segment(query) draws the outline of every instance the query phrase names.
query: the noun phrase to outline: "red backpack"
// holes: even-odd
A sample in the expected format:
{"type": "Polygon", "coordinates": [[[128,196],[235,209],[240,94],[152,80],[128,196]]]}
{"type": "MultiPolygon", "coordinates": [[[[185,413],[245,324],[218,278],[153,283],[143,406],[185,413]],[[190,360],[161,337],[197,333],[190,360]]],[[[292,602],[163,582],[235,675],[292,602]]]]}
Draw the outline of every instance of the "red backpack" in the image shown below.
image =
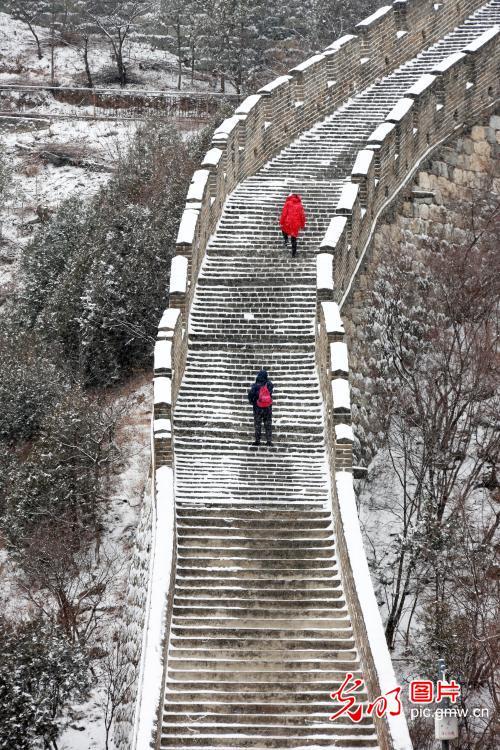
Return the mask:
{"type": "Polygon", "coordinates": [[[269,408],[272,404],[272,399],[269,391],[267,385],[264,385],[260,387],[257,403],[258,408],[269,408]]]}

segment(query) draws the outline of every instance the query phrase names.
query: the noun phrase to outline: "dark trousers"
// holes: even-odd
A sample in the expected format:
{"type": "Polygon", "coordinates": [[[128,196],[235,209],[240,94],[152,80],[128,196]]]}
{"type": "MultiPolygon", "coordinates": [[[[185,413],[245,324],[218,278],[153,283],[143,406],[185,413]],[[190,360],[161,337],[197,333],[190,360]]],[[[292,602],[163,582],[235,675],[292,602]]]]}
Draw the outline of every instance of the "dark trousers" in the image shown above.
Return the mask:
{"type": "Polygon", "coordinates": [[[263,408],[254,405],[254,418],[255,438],[255,442],[260,442],[262,429],[262,421],[264,423],[266,438],[266,442],[272,442],[272,406],[263,408]]]}
{"type": "MultiPolygon", "coordinates": [[[[297,238],[292,236],[291,239],[291,243],[292,253],[295,254],[297,250],[297,238]]],[[[282,234],[286,245],[288,241],[288,236],[282,229],[282,234]]]]}

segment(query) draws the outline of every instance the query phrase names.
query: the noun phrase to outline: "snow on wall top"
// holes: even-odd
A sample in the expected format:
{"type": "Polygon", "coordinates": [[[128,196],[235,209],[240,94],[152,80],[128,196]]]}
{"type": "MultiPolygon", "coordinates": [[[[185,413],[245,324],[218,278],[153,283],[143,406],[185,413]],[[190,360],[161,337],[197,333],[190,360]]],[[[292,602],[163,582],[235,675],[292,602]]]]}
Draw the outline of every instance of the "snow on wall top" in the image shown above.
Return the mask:
{"type": "Polygon", "coordinates": [[[358,152],[351,174],[354,175],[367,175],[374,158],[374,152],[369,149],[365,149],[358,152]]]}
{"type": "Polygon", "coordinates": [[[342,211],[351,212],[353,208],[359,192],[359,185],[349,181],[344,184],[336,209],[338,212],[342,211]]]}
{"type": "Polygon", "coordinates": [[[215,140],[226,140],[232,132],[238,125],[241,121],[240,117],[236,115],[233,115],[222,122],[220,126],[214,131],[213,138],[215,140]]]}
{"type": "Polygon", "coordinates": [[[360,22],[356,26],[356,28],[365,28],[373,24],[393,10],[392,6],[383,6],[376,11],[371,15],[360,22]]]}
{"type": "Polygon", "coordinates": [[[292,71],[302,72],[306,70],[310,67],[324,59],[325,55],[323,53],[312,56],[303,62],[293,68],[292,71]]]}
{"type": "Polygon", "coordinates": [[[355,35],[349,35],[345,35],[335,41],[326,48],[325,52],[338,52],[346,44],[352,40],[356,38],[355,35]]]}
{"type": "MultiPolygon", "coordinates": [[[[352,473],[344,471],[338,471],[335,476],[337,494],[347,550],[360,606],[365,624],[371,652],[377,672],[381,695],[397,688],[397,681],[385,637],[380,613],[375,596],[365,553],[357,512],[352,473]]],[[[404,714],[393,716],[388,713],[387,718],[394,750],[409,750],[412,746],[404,714]]]]}
{"type": "Polygon", "coordinates": [[[262,96],[258,94],[254,94],[247,97],[238,107],[235,111],[236,115],[240,114],[244,115],[247,114],[255,107],[262,97],[262,96]]]}
{"type": "Polygon", "coordinates": [[[462,50],[467,53],[473,53],[477,51],[500,33],[500,26],[496,25],[482,34],[475,40],[467,46],[462,50]]]}
{"type": "Polygon", "coordinates": [[[218,166],[222,155],[222,150],[216,147],[212,148],[206,153],[202,163],[202,167],[218,166]]]}
{"type": "Polygon", "coordinates": [[[344,326],[341,318],[338,303],[331,301],[324,301],[321,303],[325,322],[325,326],[327,333],[338,334],[344,334],[345,332],[344,326]]]}
{"type": "Polygon", "coordinates": [[[347,374],[349,371],[347,345],[343,342],[332,342],[330,345],[330,360],[332,372],[342,372],[347,374]]]}
{"type": "Polygon", "coordinates": [[[368,139],[368,143],[382,143],[385,139],[395,128],[395,123],[385,122],[379,125],[372,133],[368,139]]]}
{"type": "Polygon", "coordinates": [[[154,385],[154,405],[162,404],[171,405],[171,379],[167,377],[155,377],[153,381],[154,385]]]}
{"type": "Polygon", "coordinates": [[[335,248],[347,224],[347,218],[343,216],[334,216],[331,220],[324,238],[321,243],[320,248],[335,248]]]}
{"type": "Polygon", "coordinates": [[[335,425],[335,434],[336,442],[354,442],[354,434],[352,426],[347,424],[342,423],[335,425]]]}
{"type": "Polygon", "coordinates": [[[333,256],[328,253],[319,253],[316,258],[317,270],[317,289],[325,289],[332,290],[334,286],[333,273],[333,256]]]}
{"type": "Polygon", "coordinates": [[[279,87],[287,83],[292,79],[292,75],[284,75],[279,77],[278,77],[268,84],[264,86],[259,89],[259,93],[270,93],[279,87]]]}
{"type": "Polygon", "coordinates": [[[199,215],[199,209],[190,208],[186,208],[183,213],[179,227],[176,244],[191,245],[194,239],[195,232],[199,215]]]}
{"type": "Polygon", "coordinates": [[[424,91],[434,84],[437,76],[426,73],[421,76],[405,93],[405,97],[417,97],[421,95],[424,91]]]}
{"type": "Polygon", "coordinates": [[[432,73],[442,74],[447,71],[457,63],[466,58],[466,54],[463,52],[455,52],[446,58],[432,68],[432,73]]]}
{"type": "Polygon", "coordinates": [[[171,358],[172,345],[170,341],[163,339],[155,341],[154,354],[154,371],[167,370],[171,370],[172,359],[171,358]]]}
{"type": "Polygon", "coordinates": [[[165,616],[168,599],[168,593],[172,563],[172,552],[174,544],[174,484],[172,467],[162,466],[155,470],[156,501],[153,505],[155,510],[152,545],[150,579],[147,612],[148,616],[145,638],[143,673],[143,682],[141,686],[137,720],[137,733],[134,746],[135,750],[148,750],[150,746],[152,729],[155,725],[156,715],[161,699],[164,659],[165,616]]]}
{"type": "Polygon", "coordinates": [[[414,100],[410,98],[401,98],[396,104],[386,118],[387,122],[398,122],[402,120],[414,105],[414,100]]]}
{"type": "Polygon", "coordinates": [[[167,308],[164,312],[161,319],[159,326],[159,330],[167,329],[172,330],[174,329],[180,314],[180,310],[176,308],[167,308]]]}
{"type": "Polygon", "coordinates": [[[171,433],[171,419],[159,418],[154,420],[153,425],[153,431],[156,435],[156,433],[171,433]]]}
{"type": "Polygon", "coordinates": [[[183,256],[179,255],[172,258],[170,280],[170,294],[175,293],[185,293],[187,289],[187,279],[188,259],[183,256]]]}
{"type": "Polygon", "coordinates": [[[209,170],[205,169],[201,169],[194,172],[188,192],[186,201],[196,201],[201,202],[202,200],[209,176],[209,170]]]}
{"type": "Polygon", "coordinates": [[[343,378],[334,378],[331,383],[334,410],[340,410],[349,412],[351,411],[350,392],[348,379],[343,378]]]}

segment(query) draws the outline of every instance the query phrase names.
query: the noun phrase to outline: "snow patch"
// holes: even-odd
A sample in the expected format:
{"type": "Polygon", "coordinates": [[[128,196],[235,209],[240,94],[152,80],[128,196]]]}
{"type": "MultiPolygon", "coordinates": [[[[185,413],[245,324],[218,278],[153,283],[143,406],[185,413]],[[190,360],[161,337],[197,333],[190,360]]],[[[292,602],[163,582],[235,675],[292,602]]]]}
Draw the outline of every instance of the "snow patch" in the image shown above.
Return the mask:
{"type": "Polygon", "coordinates": [[[367,149],[365,149],[358,152],[351,174],[354,175],[367,175],[374,158],[374,151],[367,149]]]}
{"type": "Polygon", "coordinates": [[[179,255],[172,258],[170,278],[170,294],[177,293],[185,293],[187,289],[187,279],[188,259],[183,256],[179,255]]]}
{"type": "Polygon", "coordinates": [[[317,268],[317,289],[333,290],[334,286],[333,275],[333,256],[328,253],[319,253],[316,258],[317,268]]]}
{"type": "Polygon", "coordinates": [[[334,410],[341,410],[350,412],[351,408],[349,383],[347,379],[343,378],[334,378],[331,383],[334,410]]]}
{"type": "Polygon", "coordinates": [[[384,122],[379,125],[372,133],[368,139],[368,143],[382,143],[390,133],[394,130],[395,126],[394,123],[384,122]]]}
{"type": "Polygon", "coordinates": [[[171,355],[172,345],[170,341],[164,340],[157,340],[154,349],[154,370],[155,372],[163,370],[171,370],[172,361],[171,360],[171,355]]]}
{"type": "Polygon", "coordinates": [[[392,6],[383,6],[376,11],[371,15],[356,25],[356,28],[365,28],[372,25],[393,10],[392,6]]]}
{"type": "Polygon", "coordinates": [[[344,184],[336,209],[337,212],[352,212],[359,193],[359,185],[349,181],[344,184]]]}
{"type": "Polygon", "coordinates": [[[328,248],[335,249],[347,225],[347,218],[343,216],[334,216],[331,220],[324,238],[320,246],[321,249],[328,248]]]}
{"type": "Polygon", "coordinates": [[[457,52],[450,55],[442,61],[435,66],[432,70],[432,74],[442,74],[448,71],[452,67],[459,62],[466,58],[466,54],[463,52],[457,52]]]}
{"type": "Polygon", "coordinates": [[[410,98],[401,98],[396,104],[386,118],[386,121],[391,122],[400,122],[408,113],[414,105],[414,100],[410,98]]]}
{"type": "Polygon", "coordinates": [[[354,435],[352,426],[347,424],[342,423],[335,425],[335,434],[336,442],[354,442],[354,435]]]}
{"type": "Polygon", "coordinates": [[[405,93],[405,97],[411,97],[415,98],[419,96],[432,86],[436,80],[436,76],[426,73],[421,76],[414,85],[409,88],[405,93]]]}
{"type": "Polygon", "coordinates": [[[321,303],[325,323],[325,327],[327,334],[339,334],[344,335],[345,332],[340,313],[339,307],[337,303],[332,301],[324,301],[321,303]]]}
{"type": "Polygon", "coordinates": [[[349,371],[347,345],[343,342],[334,342],[330,344],[330,360],[332,373],[342,372],[347,375],[349,371]]]}

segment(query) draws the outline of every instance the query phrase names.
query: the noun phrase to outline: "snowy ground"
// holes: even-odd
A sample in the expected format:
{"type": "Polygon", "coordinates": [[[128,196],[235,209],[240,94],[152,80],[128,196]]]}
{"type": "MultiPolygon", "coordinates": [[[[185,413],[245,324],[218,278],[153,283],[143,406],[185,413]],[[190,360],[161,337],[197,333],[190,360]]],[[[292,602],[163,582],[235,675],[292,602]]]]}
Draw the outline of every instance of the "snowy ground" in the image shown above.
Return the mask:
{"type": "Polygon", "coordinates": [[[53,212],[62,201],[77,192],[80,197],[90,196],[109,180],[114,166],[122,153],[126,151],[136,129],[137,122],[128,122],[71,120],[52,122],[40,122],[0,119],[0,150],[13,171],[10,193],[0,211],[1,240],[0,245],[0,301],[14,288],[16,273],[16,263],[21,248],[28,243],[38,222],[37,208],[53,212]],[[70,149],[83,147],[88,160],[99,164],[99,172],[90,167],[66,166],[55,166],[31,150],[56,148],[64,145],[70,149]]]}
{"type": "MultiPolygon", "coordinates": [[[[50,85],[50,55],[48,30],[39,26],[34,27],[41,41],[43,57],[39,61],[35,41],[26,24],[15,20],[7,13],[0,13],[0,83],[39,85],[50,85]]],[[[124,45],[124,61],[132,81],[127,88],[143,88],[159,90],[175,90],[177,86],[177,58],[172,54],[131,36],[124,45]]],[[[82,56],[76,48],[68,45],[55,46],[54,55],[55,59],[54,70],[56,85],[70,86],[87,84],[82,56]]],[[[111,80],[115,70],[110,51],[110,46],[101,37],[92,37],[89,62],[96,86],[118,87],[118,82],[111,80]]],[[[198,76],[191,82],[189,70],[184,69],[183,90],[206,90],[209,85],[209,76],[198,76]]]]}
{"type": "MultiPolygon", "coordinates": [[[[118,432],[117,440],[125,457],[125,466],[116,478],[110,500],[110,510],[107,518],[105,543],[113,545],[125,563],[115,591],[116,604],[120,603],[124,598],[129,567],[127,563],[131,558],[135,537],[135,532],[144,493],[148,488],[148,476],[150,461],[150,438],[152,387],[151,377],[148,373],[127,384],[118,397],[129,401],[128,415],[123,421],[118,432]]],[[[103,696],[100,690],[95,689],[86,703],[73,706],[73,719],[62,735],[59,745],[60,750],[103,750],[105,746],[105,735],[103,705],[103,696]]],[[[112,739],[109,739],[109,750],[114,747],[112,739]]]]}

